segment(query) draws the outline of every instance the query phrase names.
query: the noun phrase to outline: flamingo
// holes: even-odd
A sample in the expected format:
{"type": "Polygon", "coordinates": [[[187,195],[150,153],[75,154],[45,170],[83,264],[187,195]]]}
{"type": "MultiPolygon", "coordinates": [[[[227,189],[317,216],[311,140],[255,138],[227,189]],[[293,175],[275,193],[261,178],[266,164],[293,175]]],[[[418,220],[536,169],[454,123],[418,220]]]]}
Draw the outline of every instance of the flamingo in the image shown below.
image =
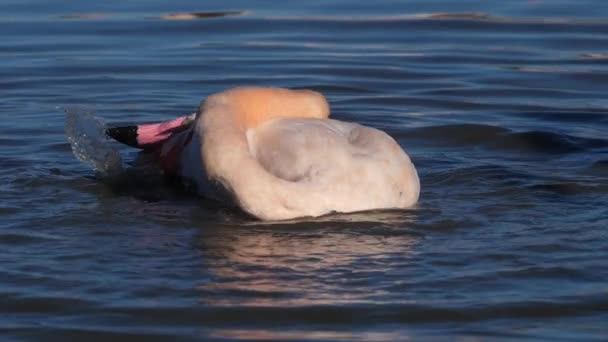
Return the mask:
{"type": "Polygon", "coordinates": [[[158,152],[160,164],[165,173],[177,176],[193,186],[202,196],[234,204],[253,217],[263,220],[283,220],[304,217],[315,217],[335,212],[344,213],[378,209],[413,207],[419,198],[420,184],[416,169],[407,154],[392,137],[380,130],[358,124],[330,119],[329,104],[324,96],[315,91],[278,88],[241,87],[231,89],[209,96],[201,103],[198,112],[162,123],[110,128],[105,133],[117,140],[132,146],[158,152]]]}

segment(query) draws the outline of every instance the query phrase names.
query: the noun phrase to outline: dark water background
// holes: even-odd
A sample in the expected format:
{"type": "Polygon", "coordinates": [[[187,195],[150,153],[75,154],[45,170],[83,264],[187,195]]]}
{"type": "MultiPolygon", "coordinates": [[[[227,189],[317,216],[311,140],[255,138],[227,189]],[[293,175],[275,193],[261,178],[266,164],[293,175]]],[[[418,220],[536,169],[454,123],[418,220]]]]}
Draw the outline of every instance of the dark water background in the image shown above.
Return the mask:
{"type": "MultiPolygon", "coordinates": [[[[0,338],[19,340],[69,339],[106,340],[113,338],[247,340],[347,340],[384,341],[407,340],[608,340],[608,2],[603,0],[337,1],[73,1],[3,0],[0,7],[0,338]],[[64,106],[81,105],[112,124],[162,120],[191,112],[206,95],[238,85],[266,85],[317,89],[329,97],[335,118],[359,122],[389,131],[411,155],[421,177],[422,195],[416,210],[336,216],[309,222],[261,224],[235,212],[184,194],[154,178],[127,174],[119,185],[95,178],[91,169],[74,158],[64,133],[64,106]],[[192,20],[164,20],[164,14],[206,12],[192,20]]],[[[123,159],[134,160],[134,152],[124,148],[123,159]]]]}

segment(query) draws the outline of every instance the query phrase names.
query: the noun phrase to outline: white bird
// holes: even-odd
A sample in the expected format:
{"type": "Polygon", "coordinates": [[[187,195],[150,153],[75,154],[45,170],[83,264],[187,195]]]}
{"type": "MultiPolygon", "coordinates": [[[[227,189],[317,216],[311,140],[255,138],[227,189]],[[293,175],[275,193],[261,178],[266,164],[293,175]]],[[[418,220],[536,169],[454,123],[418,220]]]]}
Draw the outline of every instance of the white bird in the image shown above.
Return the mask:
{"type": "Polygon", "coordinates": [[[420,189],[419,179],[415,168],[408,156],[392,137],[379,130],[357,124],[329,119],[329,105],[325,97],[315,91],[268,88],[243,87],[232,89],[212,95],[203,101],[197,113],[164,123],[114,128],[107,129],[107,134],[120,141],[139,148],[158,150],[161,165],[165,172],[173,174],[194,185],[201,195],[235,204],[248,214],[263,220],[281,220],[310,216],[315,217],[334,212],[342,213],[378,209],[412,207],[418,200],[420,189]]]}

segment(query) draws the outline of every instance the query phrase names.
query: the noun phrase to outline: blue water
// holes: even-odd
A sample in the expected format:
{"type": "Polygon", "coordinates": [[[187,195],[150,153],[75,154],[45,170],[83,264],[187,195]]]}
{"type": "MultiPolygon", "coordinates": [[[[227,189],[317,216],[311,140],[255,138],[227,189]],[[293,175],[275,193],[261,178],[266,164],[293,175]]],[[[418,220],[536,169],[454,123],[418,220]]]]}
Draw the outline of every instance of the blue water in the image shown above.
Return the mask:
{"type": "Polygon", "coordinates": [[[408,340],[608,340],[608,2],[600,0],[340,1],[277,2],[273,1],[122,1],[76,2],[29,0],[6,0],[0,3],[0,272],[0,336],[4,340],[107,340],[115,337],[149,340],[340,340],[387,341],[408,340]],[[386,130],[409,152],[420,173],[422,192],[418,209],[341,215],[314,220],[267,224],[188,194],[137,163],[138,152],[107,142],[112,149],[120,149],[125,166],[120,176],[108,179],[74,157],[65,134],[66,108],[82,116],[92,113],[110,125],[158,121],[191,113],[208,94],[244,84],[316,89],[328,96],[334,117],[386,130]],[[197,13],[188,20],[169,20],[168,14],[197,13]]]}

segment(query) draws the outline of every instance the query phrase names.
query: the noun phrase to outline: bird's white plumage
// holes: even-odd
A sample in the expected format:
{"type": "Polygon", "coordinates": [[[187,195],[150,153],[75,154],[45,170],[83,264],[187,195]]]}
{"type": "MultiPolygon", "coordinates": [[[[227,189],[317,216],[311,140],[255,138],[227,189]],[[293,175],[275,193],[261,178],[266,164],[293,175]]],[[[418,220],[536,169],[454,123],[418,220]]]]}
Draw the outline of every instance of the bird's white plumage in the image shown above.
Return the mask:
{"type": "Polygon", "coordinates": [[[385,208],[406,208],[415,204],[419,196],[420,186],[416,171],[408,156],[392,138],[382,131],[357,124],[328,119],[327,103],[318,93],[295,91],[262,89],[261,97],[268,96],[279,105],[260,108],[260,98],[256,97],[256,88],[246,88],[240,93],[222,93],[208,99],[202,106],[194,126],[193,138],[181,154],[182,176],[194,180],[200,192],[206,196],[228,198],[247,212],[261,219],[276,220],[307,216],[318,216],[332,212],[349,212],[385,208]],[[242,113],[250,97],[255,97],[257,107],[250,113],[242,113]],[[305,106],[312,104],[309,117],[301,108],[292,108],[302,100],[305,106]],[[266,111],[270,114],[268,119],[261,118],[266,111]],[[319,108],[327,113],[315,112],[319,108]],[[294,101],[288,96],[298,96],[294,101]]]}

